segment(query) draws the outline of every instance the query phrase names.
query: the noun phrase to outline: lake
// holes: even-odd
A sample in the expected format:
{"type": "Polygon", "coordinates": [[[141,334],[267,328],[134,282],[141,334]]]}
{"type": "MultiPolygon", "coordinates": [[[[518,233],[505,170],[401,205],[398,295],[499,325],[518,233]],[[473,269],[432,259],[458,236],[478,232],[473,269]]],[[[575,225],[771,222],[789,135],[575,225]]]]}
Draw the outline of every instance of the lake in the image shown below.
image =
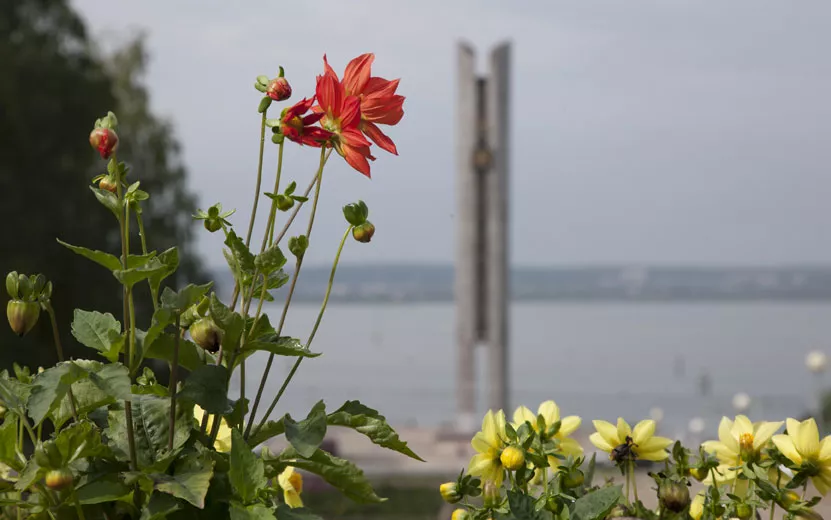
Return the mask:
{"type": "MultiPolygon", "coordinates": [[[[521,403],[535,409],[542,400],[555,399],[565,415],[578,414],[584,418],[584,429],[591,429],[590,419],[601,418],[613,421],[619,414],[632,421],[647,417],[654,406],[663,409],[662,433],[683,437],[693,416],[704,418],[705,436],[714,435],[719,417],[734,414],[731,403],[734,393],[747,392],[752,398],[749,414],[753,420],[781,419],[806,413],[823,381],[807,372],[804,362],[807,351],[831,347],[831,304],[804,303],[737,303],[586,304],[534,302],[511,305],[510,379],[512,408],[521,403]],[[701,376],[710,379],[709,391],[702,394],[701,376]]],[[[383,412],[394,425],[436,426],[453,421],[455,413],[455,383],[456,363],[454,305],[438,304],[330,304],[311,349],[324,355],[304,361],[272,417],[276,418],[287,412],[299,420],[320,397],[333,409],[354,398],[383,412]]],[[[291,307],[284,333],[305,340],[317,316],[318,306],[299,304],[291,307]]],[[[273,367],[261,413],[276,393],[294,359],[278,358],[273,367]]],[[[247,396],[254,396],[267,356],[258,354],[248,359],[247,396]]],[[[479,401],[484,414],[484,352],[479,348],[479,401]]],[[[265,309],[276,323],[282,306],[273,303],[265,309]]]]}

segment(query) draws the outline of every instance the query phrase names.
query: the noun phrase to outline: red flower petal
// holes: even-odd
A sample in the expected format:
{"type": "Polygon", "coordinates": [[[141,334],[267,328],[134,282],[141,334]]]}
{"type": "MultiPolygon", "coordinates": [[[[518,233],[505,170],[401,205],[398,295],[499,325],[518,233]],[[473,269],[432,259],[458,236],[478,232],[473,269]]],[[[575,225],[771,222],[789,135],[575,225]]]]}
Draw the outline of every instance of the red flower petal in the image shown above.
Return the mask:
{"type": "Polygon", "coordinates": [[[362,132],[357,128],[346,128],[342,129],[339,135],[341,143],[346,146],[359,147],[369,147],[371,144],[364,136],[362,132]]]}
{"type": "Polygon", "coordinates": [[[362,92],[365,97],[376,95],[383,97],[394,95],[396,91],[400,81],[399,79],[389,80],[379,77],[371,77],[362,92]]]}
{"type": "Polygon", "coordinates": [[[361,128],[365,135],[379,147],[395,155],[398,155],[396,146],[392,140],[387,136],[374,124],[370,122],[364,121],[361,126],[361,128]]]}
{"type": "Polygon", "coordinates": [[[368,147],[354,147],[345,145],[341,147],[344,157],[348,164],[361,173],[371,179],[370,168],[368,160],[370,157],[374,160],[368,151],[368,147]]]}
{"type": "Polygon", "coordinates": [[[333,76],[337,81],[339,81],[336,73],[328,63],[327,57],[325,53],[323,57],[324,63],[324,74],[333,76]]]}
{"type": "Polygon", "coordinates": [[[404,114],[403,109],[404,96],[395,95],[395,96],[380,98],[364,98],[361,108],[361,115],[364,120],[381,124],[394,125],[400,121],[404,114]]]}
{"type": "Polygon", "coordinates": [[[341,121],[341,128],[357,127],[361,118],[361,103],[359,98],[354,96],[348,96],[343,104],[343,109],[339,114],[341,121]]]}
{"type": "Polygon", "coordinates": [[[347,66],[344,73],[343,84],[345,88],[347,95],[358,95],[362,93],[364,88],[370,79],[371,71],[371,66],[374,60],[374,54],[370,53],[366,53],[351,60],[347,66]]]}
{"type": "Polygon", "coordinates": [[[327,74],[327,75],[317,77],[316,96],[321,107],[327,115],[331,115],[334,118],[338,118],[343,110],[344,96],[344,90],[342,85],[332,76],[327,74]]]}

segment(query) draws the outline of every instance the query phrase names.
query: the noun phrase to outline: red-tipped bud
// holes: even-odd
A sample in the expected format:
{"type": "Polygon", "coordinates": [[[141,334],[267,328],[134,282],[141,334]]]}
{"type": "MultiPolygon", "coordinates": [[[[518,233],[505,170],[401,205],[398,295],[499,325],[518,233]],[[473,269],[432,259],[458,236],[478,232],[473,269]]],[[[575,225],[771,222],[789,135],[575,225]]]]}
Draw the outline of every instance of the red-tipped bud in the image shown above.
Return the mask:
{"type": "Polygon", "coordinates": [[[222,336],[222,332],[212,319],[210,317],[200,319],[193,323],[189,329],[190,335],[195,343],[207,351],[214,353],[218,351],[221,343],[222,336]]]}
{"type": "Polygon", "coordinates": [[[371,222],[367,221],[362,224],[353,228],[352,233],[354,239],[360,242],[365,243],[370,242],[375,232],[375,226],[371,222]]]}
{"type": "Polygon", "coordinates": [[[91,146],[97,150],[103,159],[109,159],[112,154],[116,149],[118,144],[118,136],[112,129],[106,128],[96,128],[90,133],[89,140],[91,146]]]}
{"type": "Polygon", "coordinates": [[[45,479],[46,486],[54,490],[58,490],[63,489],[72,484],[73,480],[73,474],[67,469],[59,469],[55,470],[51,470],[46,474],[45,479]]]}
{"type": "Polygon", "coordinates": [[[115,178],[109,175],[102,178],[99,182],[99,188],[103,190],[109,191],[113,193],[117,193],[117,182],[115,178]]]}
{"type": "Polygon", "coordinates": [[[291,86],[285,77],[278,77],[271,80],[266,89],[267,96],[276,101],[283,101],[289,99],[292,93],[291,86]]]}
{"type": "Polygon", "coordinates": [[[7,305],[7,318],[12,329],[17,335],[22,337],[34,327],[38,320],[40,312],[40,305],[35,302],[26,302],[19,300],[10,300],[7,305]]]}

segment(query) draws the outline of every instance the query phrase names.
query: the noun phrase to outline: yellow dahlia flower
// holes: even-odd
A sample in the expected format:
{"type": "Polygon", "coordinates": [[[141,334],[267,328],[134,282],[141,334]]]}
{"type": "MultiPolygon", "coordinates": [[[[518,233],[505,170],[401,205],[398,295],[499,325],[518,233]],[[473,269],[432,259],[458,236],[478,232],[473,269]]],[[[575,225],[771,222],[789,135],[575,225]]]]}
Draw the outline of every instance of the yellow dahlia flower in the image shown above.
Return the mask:
{"type": "Polygon", "coordinates": [[[666,448],[672,444],[672,440],[664,437],[654,436],[656,425],[654,420],[645,420],[638,422],[633,430],[622,418],[618,418],[617,426],[605,421],[599,420],[592,421],[597,431],[590,436],[590,440],[595,447],[611,454],[616,447],[628,444],[631,451],[637,459],[656,461],[665,460],[668,456],[666,448]]]}
{"type": "MultiPolygon", "coordinates": [[[[761,450],[768,443],[775,432],[782,426],[783,422],[767,422],[763,421],[752,423],[745,415],[737,415],[734,421],[724,416],[719,424],[718,433],[719,440],[712,440],[701,443],[704,450],[716,456],[720,463],[716,471],[716,478],[721,482],[729,481],[735,478],[736,471],[728,468],[740,466],[744,462],[758,461],[761,457],[761,450]]],[[[711,483],[713,475],[709,475],[703,482],[711,483]]]]}
{"type": "Polygon", "coordinates": [[[481,477],[485,481],[492,481],[499,487],[503,478],[503,467],[500,459],[503,449],[507,446],[505,430],[506,422],[504,412],[500,410],[496,413],[489,410],[483,419],[481,431],[476,433],[471,442],[472,446],[477,453],[470,461],[468,471],[470,475],[481,477]]]}
{"type": "MultiPolygon", "coordinates": [[[[560,450],[564,455],[577,457],[583,453],[583,449],[577,441],[568,437],[578,429],[581,424],[581,418],[577,416],[569,416],[561,419],[559,407],[554,401],[550,400],[542,403],[539,407],[536,415],[531,412],[531,410],[524,406],[517,408],[513,416],[514,421],[513,425],[516,430],[525,422],[529,422],[534,430],[539,432],[537,421],[537,416],[541,415],[544,420],[546,430],[559,420],[561,423],[560,428],[555,437],[559,442],[560,450]]],[[[549,463],[555,466],[554,461],[549,461],[549,463]]]]}
{"type": "Polygon", "coordinates": [[[820,440],[818,428],[814,419],[810,418],[801,422],[788,418],[786,422],[787,434],[774,435],[772,440],[781,453],[798,466],[811,465],[816,474],[810,478],[817,490],[824,496],[831,488],[831,435],[820,440]]]}

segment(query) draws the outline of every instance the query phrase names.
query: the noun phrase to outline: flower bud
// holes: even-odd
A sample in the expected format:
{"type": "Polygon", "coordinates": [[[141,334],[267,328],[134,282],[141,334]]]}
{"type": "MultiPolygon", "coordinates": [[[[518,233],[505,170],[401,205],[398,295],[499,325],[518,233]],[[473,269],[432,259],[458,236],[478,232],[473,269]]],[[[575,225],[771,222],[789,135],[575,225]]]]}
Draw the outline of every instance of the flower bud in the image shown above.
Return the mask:
{"type": "Polygon", "coordinates": [[[565,488],[571,489],[576,488],[582,485],[584,481],[584,476],[583,472],[578,469],[572,469],[565,474],[563,478],[562,483],[565,488]]]}
{"type": "Polygon", "coordinates": [[[295,203],[294,199],[290,196],[282,194],[278,194],[276,197],[276,202],[277,208],[281,211],[287,211],[293,207],[295,203]]]}
{"type": "Polygon", "coordinates": [[[96,128],[90,133],[89,140],[91,146],[97,150],[103,159],[108,159],[116,149],[118,144],[118,136],[111,128],[96,128]]]}
{"type": "Polygon", "coordinates": [[[1,405],[0,406],[0,419],[4,418],[7,410],[5,406],[1,405]]]}
{"type": "Polygon", "coordinates": [[[683,483],[674,481],[667,480],[660,484],[658,491],[658,497],[661,505],[670,511],[678,513],[684,510],[691,502],[688,486],[683,483]]]}
{"type": "Polygon", "coordinates": [[[40,305],[35,302],[26,302],[19,300],[10,300],[7,305],[7,318],[12,329],[18,336],[22,337],[30,331],[34,327],[38,320],[40,312],[40,305]]]}
{"type": "Polygon", "coordinates": [[[289,99],[292,93],[291,86],[285,77],[278,77],[271,80],[266,89],[266,95],[270,98],[276,101],[283,101],[289,99]]]}
{"type": "Polygon", "coordinates": [[[459,492],[458,487],[456,482],[447,482],[440,485],[440,493],[442,497],[447,503],[454,504],[460,501],[462,497],[459,492]]]}
{"type": "Polygon", "coordinates": [[[619,505],[614,506],[606,517],[606,519],[618,518],[622,518],[629,517],[630,513],[627,507],[621,504],[617,504],[619,505]]]}
{"type": "Polygon", "coordinates": [[[309,244],[308,239],[305,235],[300,235],[296,237],[291,237],[288,242],[289,251],[299,260],[303,258],[309,244]]]}
{"type": "Polygon", "coordinates": [[[784,509],[789,509],[792,505],[800,500],[799,494],[794,491],[790,490],[781,490],[778,495],[776,499],[776,503],[784,509]]]}
{"type": "Polygon", "coordinates": [[[500,488],[494,482],[490,481],[485,481],[483,485],[483,494],[484,506],[487,508],[497,507],[500,504],[501,500],[500,488]]]}
{"type": "Polygon", "coordinates": [[[371,222],[367,221],[362,224],[358,226],[353,228],[352,232],[353,238],[359,242],[366,243],[370,242],[375,232],[375,226],[371,222]]]}
{"type": "Polygon", "coordinates": [[[750,504],[744,503],[739,503],[736,507],[736,513],[737,517],[741,520],[746,520],[750,519],[753,513],[753,509],[750,504]]]}
{"type": "Polygon", "coordinates": [[[73,474],[67,469],[58,469],[56,470],[51,470],[46,474],[45,479],[46,486],[54,490],[60,490],[72,484],[73,480],[73,474]]]}
{"type": "Polygon", "coordinates": [[[459,508],[453,511],[451,515],[451,520],[467,520],[471,517],[467,510],[459,508]]]}
{"type": "Polygon", "coordinates": [[[189,332],[194,342],[201,347],[209,352],[214,353],[218,351],[222,340],[222,332],[211,317],[206,318],[201,318],[191,325],[189,332]]]}
{"type": "Polygon", "coordinates": [[[516,471],[523,467],[525,463],[525,456],[523,451],[517,447],[509,446],[503,450],[500,456],[500,460],[503,466],[510,471],[516,471]]]}
{"type": "Polygon", "coordinates": [[[99,184],[99,188],[113,193],[117,193],[117,183],[116,179],[109,175],[100,179],[99,184]]]}
{"type": "Polygon", "coordinates": [[[220,219],[216,218],[206,218],[203,224],[206,230],[212,233],[217,231],[222,228],[222,223],[220,219]]]}
{"type": "Polygon", "coordinates": [[[694,478],[700,482],[704,480],[707,476],[707,470],[700,468],[693,467],[689,469],[689,474],[694,478]]]}

